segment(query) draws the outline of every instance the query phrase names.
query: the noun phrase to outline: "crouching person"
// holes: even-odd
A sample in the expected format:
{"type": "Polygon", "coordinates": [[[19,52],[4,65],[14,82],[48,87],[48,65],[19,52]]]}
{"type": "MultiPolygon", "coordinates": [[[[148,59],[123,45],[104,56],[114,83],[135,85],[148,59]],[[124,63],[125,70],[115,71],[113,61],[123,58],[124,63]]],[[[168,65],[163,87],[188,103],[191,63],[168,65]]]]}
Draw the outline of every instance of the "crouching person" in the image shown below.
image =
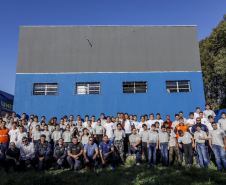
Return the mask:
{"type": "Polygon", "coordinates": [[[104,136],[102,141],[99,146],[101,161],[101,163],[99,167],[102,168],[103,168],[105,164],[107,159],[110,159],[111,161],[111,169],[114,170],[115,170],[115,159],[114,146],[113,142],[108,140],[108,136],[104,136]]]}
{"type": "Polygon", "coordinates": [[[7,149],[6,155],[5,166],[5,173],[8,173],[8,166],[11,165],[13,166],[13,170],[15,171],[19,171],[20,165],[19,161],[20,155],[20,149],[16,147],[15,148],[15,143],[13,142],[10,143],[10,147],[11,148],[7,149]]]}
{"type": "Polygon", "coordinates": [[[77,171],[81,169],[82,167],[82,159],[83,151],[83,147],[82,143],[78,142],[78,138],[74,137],[72,141],[74,143],[70,143],[68,148],[67,151],[68,157],[67,155],[67,160],[70,165],[70,171],[74,170],[74,166],[77,171]]]}
{"type": "Polygon", "coordinates": [[[94,137],[89,137],[88,143],[84,145],[84,151],[83,155],[84,157],[84,161],[85,169],[88,169],[88,165],[92,163],[94,163],[94,171],[96,171],[96,169],[98,162],[98,148],[96,144],[95,142],[94,144],[94,137]]]}
{"type": "Polygon", "coordinates": [[[129,137],[129,141],[131,145],[130,147],[133,153],[136,154],[136,164],[139,166],[141,162],[142,153],[141,152],[141,136],[140,138],[139,134],[136,133],[136,129],[134,128],[132,129],[132,133],[129,137]]]}
{"type": "Polygon", "coordinates": [[[51,144],[46,141],[45,138],[47,137],[43,134],[42,136],[41,134],[40,140],[37,141],[35,148],[35,155],[37,162],[37,170],[41,171],[42,170],[47,170],[49,167],[51,163],[52,156],[50,155],[52,155],[51,144]]]}
{"type": "Polygon", "coordinates": [[[63,146],[63,140],[61,137],[58,141],[58,145],[55,147],[53,156],[56,161],[55,160],[54,170],[58,170],[60,167],[63,171],[64,167],[65,160],[67,153],[65,146],[63,146]]]}

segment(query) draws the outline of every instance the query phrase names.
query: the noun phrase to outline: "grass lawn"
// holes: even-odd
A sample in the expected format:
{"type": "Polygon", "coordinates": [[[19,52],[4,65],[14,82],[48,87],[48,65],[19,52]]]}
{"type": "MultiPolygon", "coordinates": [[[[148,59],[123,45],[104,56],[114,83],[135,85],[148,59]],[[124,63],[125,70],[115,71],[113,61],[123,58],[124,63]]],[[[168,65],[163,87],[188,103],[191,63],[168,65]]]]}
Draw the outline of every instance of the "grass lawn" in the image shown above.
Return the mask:
{"type": "Polygon", "coordinates": [[[63,171],[59,170],[55,171],[52,168],[50,171],[40,172],[35,171],[31,168],[25,173],[13,172],[10,167],[9,173],[5,174],[3,168],[0,168],[0,172],[1,176],[0,181],[0,185],[7,185],[5,184],[14,185],[48,185],[52,184],[57,185],[71,184],[76,185],[91,185],[95,184],[102,185],[117,185],[126,184],[124,185],[132,184],[136,185],[143,184],[157,184],[178,185],[213,184],[226,184],[226,172],[219,172],[216,167],[214,163],[209,169],[196,167],[196,165],[190,168],[187,168],[183,165],[182,167],[176,166],[165,168],[161,167],[160,163],[156,168],[152,167],[147,170],[147,164],[143,162],[140,166],[135,166],[135,160],[130,158],[126,160],[126,165],[122,167],[117,165],[115,172],[111,170],[110,166],[108,166],[103,170],[98,170],[94,173],[93,169],[89,169],[86,171],[83,169],[77,173],[76,171],[70,172],[67,168],[63,171]]]}

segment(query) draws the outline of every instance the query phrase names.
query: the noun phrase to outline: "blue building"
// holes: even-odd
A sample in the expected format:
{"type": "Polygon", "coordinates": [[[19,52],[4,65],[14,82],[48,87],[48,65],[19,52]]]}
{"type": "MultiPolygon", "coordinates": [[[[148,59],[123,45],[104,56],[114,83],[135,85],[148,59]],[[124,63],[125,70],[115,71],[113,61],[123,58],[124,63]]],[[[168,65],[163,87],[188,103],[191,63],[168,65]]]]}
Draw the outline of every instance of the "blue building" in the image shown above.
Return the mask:
{"type": "Polygon", "coordinates": [[[12,113],[13,108],[13,104],[14,96],[5,92],[0,90],[0,117],[4,117],[6,113],[9,113],[10,116],[12,113]]]}
{"type": "Polygon", "coordinates": [[[139,117],[145,114],[155,113],[160,113],[163,120],[168,113],[173,121],[176,113],[183,111],[185,117],[189,117],[189,112],[194,111],[197,106],[204,110],[205,102],[196,26],[21,26],[20,31],[17,68],[14,104],[14,110],[19,114],[26,112],[28,115],[33,114],[40,116],[45,115],[47,120],[55,116],[59,119],[65,115],[81,115],[82,119],[86,115],[99,117],[103,111],[106,115],[116,116],[117,112],[127,112],[130,114],[135,114],[139,117]]]}

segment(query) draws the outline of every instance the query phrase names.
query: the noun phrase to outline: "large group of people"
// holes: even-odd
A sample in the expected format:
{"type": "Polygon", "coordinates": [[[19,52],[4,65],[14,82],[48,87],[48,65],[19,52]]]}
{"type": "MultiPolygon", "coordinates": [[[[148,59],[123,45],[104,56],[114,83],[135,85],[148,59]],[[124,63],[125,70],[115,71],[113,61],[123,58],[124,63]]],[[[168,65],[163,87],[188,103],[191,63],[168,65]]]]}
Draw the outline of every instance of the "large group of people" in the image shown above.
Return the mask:
{"type": "Polygon", "coordinates": [[[203,167],[207,167],[211,165],[210,160],[210,156],[214,154],[218,170],[226,169],[226,113],[222,112],[222,118],[216,123],[214,121],[216,114],[211,110],[209,105],[206,105],[206,110],[202,112],[198,106],[195,113],[191,112],[188,119],[185,118],[182,111],[175,115],[175,121],[172,122],[169,115],[166,116],[166,121],[162,121],[160,113],[140,116],[140,122],[137,121],[137,116],[126,113],[118,113],[116,117],[105,116],[102,112],[101,118],[96,120],[95,116],[90,117],[86,115],[84,121],[78,114],[76,122],[73,115],[63,117],[58,121],[56,117],[51,118],[47,124],[44,115],[39,122],[38,116],[31,115],[28,121],[27,116],[24,112],[19,119],[14,111],[10,117],[7,113],[4,118],[0,118],[0,165],[5,168],[7,174],[9,165],[13,166],[13,171],[26,171],[27,166],[31,166],[36,170],[48,170],[53,166],[54,170],[63,169],[67,167],[71,170],[79,170],[83,168],[87,169],[93,167],[94,171],[98,168],[103,168],[109,162],[113,171],[119,162],[124,166],[126,157],[133,155],[136,159],[136,165],[140,166],[142,155],[143,155],[148,168],[152,166],[155,167],[161,162],[163,167],[174,166],[175,156],[180,167],[184,159],[186,167],[192,166],[194,155],[196,158],[196,165],[203,167]]]}

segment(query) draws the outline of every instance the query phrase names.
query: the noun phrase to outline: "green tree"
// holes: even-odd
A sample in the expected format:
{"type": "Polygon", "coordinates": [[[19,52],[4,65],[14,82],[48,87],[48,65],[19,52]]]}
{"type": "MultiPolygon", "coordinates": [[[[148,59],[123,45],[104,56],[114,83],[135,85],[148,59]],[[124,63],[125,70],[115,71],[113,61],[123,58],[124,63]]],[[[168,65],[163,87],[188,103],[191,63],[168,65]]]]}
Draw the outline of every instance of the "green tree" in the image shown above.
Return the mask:
{"type": "Polygon", "coordinates": [[[214,110],[221,109],[225,109],[226,107],[226,51],[226,14],[225,14],[222,21],[214,28],[213,29],[211,34],[207,37],[199,42],[200,54],[201,63],[205,95],[206,103],[209,103],[214,110]]]}

